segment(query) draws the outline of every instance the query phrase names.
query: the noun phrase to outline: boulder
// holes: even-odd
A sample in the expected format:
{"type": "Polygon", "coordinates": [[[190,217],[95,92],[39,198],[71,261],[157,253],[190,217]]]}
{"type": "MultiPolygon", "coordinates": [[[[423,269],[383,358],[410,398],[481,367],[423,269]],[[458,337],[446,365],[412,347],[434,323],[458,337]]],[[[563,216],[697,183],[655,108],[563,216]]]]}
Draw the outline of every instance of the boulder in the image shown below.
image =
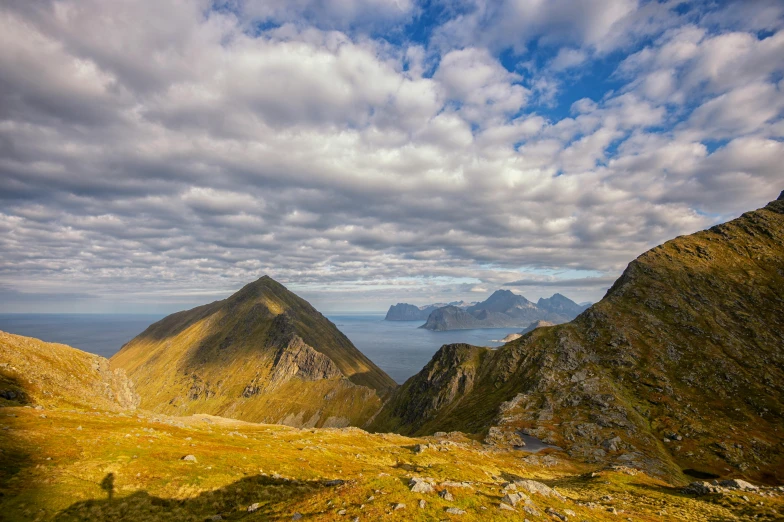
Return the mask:
{"type": "Polygon", "coordinates": [[[725,487],[729,489],[734,489],[746,491],[755,491],[759,489],[758,487],[750,483],[740,479],[731,479],[729,480],[724,480],[719,482],[719,485],[725,487]]]}
{"type": "Polygon", "coordinates": [[[434,491],[433,486],[422,478],[412,478],[409,483],[409,487],[411,488],[411,492],[418,493],[431,493],[434,491]]]}
{"type": "Polygon", "coordinates": [[[446,501],[452,502],[454,499],[453,495],[446,489],[444,489],[438,493],[439,496],[446,501]]]}

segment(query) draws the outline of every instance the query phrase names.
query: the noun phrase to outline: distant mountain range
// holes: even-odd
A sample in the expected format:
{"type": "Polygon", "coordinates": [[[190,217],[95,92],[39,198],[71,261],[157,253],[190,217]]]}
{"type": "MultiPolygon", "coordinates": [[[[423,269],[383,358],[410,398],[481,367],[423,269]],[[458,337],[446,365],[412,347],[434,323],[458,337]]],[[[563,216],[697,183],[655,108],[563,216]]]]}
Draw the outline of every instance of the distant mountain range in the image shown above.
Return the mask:
{"type": "Polygon", "coordinates": [[[385,320],[390,321],[425,321],[432,312],[442,307],[451,306],[462,308],[470,306],[476,303],[470,303],[463,301],[455,301],[448,303],[437,303],[419,307],[415,305],[406,303],[399,303],[390,307],[386,315],[385,320]]]}
{"type": "Polygon", "coordinates": [[[537,321],[542,320],[557,324],[572,320],[590,305],[579,305],[566,297],[557,293],[549,298],[541,298],[536,304],[508,290],[497,290],[484,302],[468,304],[463,302],[444,305],[430,305],[422,307],[406,304],[392,306],[387,314],[387,320],[403,320],[389,318],[406,316],[413,320],[421,318],[426,321],[422,328],[437,331],[484,328],[526,327],[537,321]]]}

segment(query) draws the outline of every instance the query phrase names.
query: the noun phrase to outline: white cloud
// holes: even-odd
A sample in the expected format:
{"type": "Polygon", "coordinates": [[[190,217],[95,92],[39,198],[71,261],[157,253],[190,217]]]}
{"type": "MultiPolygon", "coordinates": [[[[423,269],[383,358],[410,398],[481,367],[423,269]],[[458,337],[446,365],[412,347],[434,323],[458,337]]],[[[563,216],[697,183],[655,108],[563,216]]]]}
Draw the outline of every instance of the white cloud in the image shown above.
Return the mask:
{"type": "Polygon", "coordinates": [[[596,299],[604,286],[628,261],[651,245],[764,203],[780,191],[782,161],[781,30],[762,39],[737,25],[718,33],[674,15],[670,3],[588,2],[567,10],[562,3],[481,3],[443,25],[430,44],[394,44],[372,35],[386,26],[392,35],[420,9],[411,2],[268,2],[232,4],[232,10],[210,11],[207,1],[108,2],[101,1],[8,2],[0,10],[0,284],[20,289],[85,292],[108,299],[123,294],[147,304],[165,295],[216,296],[266,272],[324,298],[351,291],[354,299],[381,307],[382,301],[437,294],[469,299],[472,288],[491,289],[526,277],[522,271],[565,269],[603,274],[579,287],[575,300],[596,299]],[[586,98],[578,87],[566,93],[556,71],[563,68],[579,86],[581,70],[612,49],[627,53],[632,27],[657,37],[628,56],[612,79],[623,87],[586,98]],[[505,45],[522,49],[534,38],[551,51],[544,71],[524,60],[511,67],[498,53],[505,45]]]}

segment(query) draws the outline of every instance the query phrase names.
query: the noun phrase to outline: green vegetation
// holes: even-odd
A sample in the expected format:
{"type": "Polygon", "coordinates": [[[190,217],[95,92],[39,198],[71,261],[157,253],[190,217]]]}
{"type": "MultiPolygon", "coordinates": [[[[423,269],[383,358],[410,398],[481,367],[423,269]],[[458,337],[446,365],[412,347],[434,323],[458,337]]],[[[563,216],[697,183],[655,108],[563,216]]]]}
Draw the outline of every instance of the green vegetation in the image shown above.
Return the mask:
{"type": "Polygon", "coordinates": [[[218,514],[225,520],[290,520],[298,512],[307,520],[439,520],[501,520],[546,519],[525,513],[519,504],[515,512],[499,510],[505,482],[521,478],[537,480],[555,488],[565,498],[529,494],[534,508],[541,514],[549,507],[576,520],[619,520],[608,508],[634,520],[775,520],[784,510],[784,498],[771,492],[735,492],[697,497],[687,495],[659,480],[631,469],[573,464],[559,452],[526,457],[527,453],[490,448],[457,434],[439,438],[413,439],[395,435],[369,434],[357,429],[301,429],[247,423],[207,416],[176,418],[142,412],[110,412],[95,410],[38,410],[22,407],[0,408],[2,458],[0,469],[0,506],[5,520],[205,520],[218,514]],[[433,477],[435,485],[434,493],[412,493],[408,485],[411,477],[433,477]],[[454,506],[467,512],[460,516],[449,516],[444,510],[454,506]],[[455,498],[449,502],[436,494],[443,489],[449,490],[455,498]],[[196,462],[182,461],[185,455],[194,455],[196,462]],[[418,454],[416,444],[430,445],[418,454]],[[257,511],[248,512],[249,506],[259,503],[257,511]],[[329,485],[332,480],[346,481],[339,485],[329,485]],[[398,502],[407,507],[395,511],[398,502]]]}

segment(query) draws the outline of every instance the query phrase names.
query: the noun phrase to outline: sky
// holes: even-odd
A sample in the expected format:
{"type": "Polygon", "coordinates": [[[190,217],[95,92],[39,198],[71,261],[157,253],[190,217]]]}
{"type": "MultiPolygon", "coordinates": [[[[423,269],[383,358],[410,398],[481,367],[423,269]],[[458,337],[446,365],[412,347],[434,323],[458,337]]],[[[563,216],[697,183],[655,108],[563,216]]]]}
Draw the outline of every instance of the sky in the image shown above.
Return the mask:
{"type": "Polygon", "coordinates": [[[167,313],[223,298],[266,273],[326,312],[385,310],[390,304],[482,299],[504,287],[533,300],[559,291],[577,301],[598,301],[631,260],[658,243],[726,221],[775,199],[784,186],[784,1],[504,0],[6,0],[0,4],[0,312],[90,312],[167,313]]]}

